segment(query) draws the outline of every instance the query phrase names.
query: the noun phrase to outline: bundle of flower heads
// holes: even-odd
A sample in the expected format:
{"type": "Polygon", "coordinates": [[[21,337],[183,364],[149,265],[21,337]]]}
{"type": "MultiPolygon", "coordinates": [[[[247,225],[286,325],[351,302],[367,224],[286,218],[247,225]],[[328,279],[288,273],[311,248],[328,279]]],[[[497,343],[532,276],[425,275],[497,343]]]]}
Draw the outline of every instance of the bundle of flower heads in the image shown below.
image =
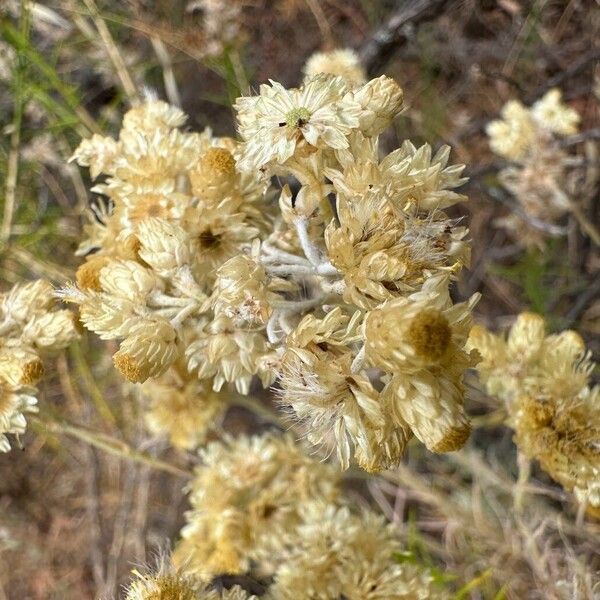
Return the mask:
{"type": "MultiPolygon", "coordinates": [[[[128,380],[175,387],[177,398],[154,393],[152,428],[170,431],[187,417],[203,430],[226,407],[231,388],[246,395],[254,379],[269,387],[279,377],[279,401],[304,437],[336,454],[344,469],[354,460],[370,471],[396,465],[413,433],[433,452],[460,449],[471,431],[464,407],[463,373],[474,361],[464,348],[476,295],[465,303],[453,305],[448,291],[453,278],[470,259],[466,228],[449,219],[443,209],[466,198],[453,190],[462,183],[462,166],[448,166],[449,147],[434,154],[428,145],[417,148],[409,141],[382,159],[377,140],[402,108],[402,89],[385,75],[364,83],[355,57],[346,51],[313,58],[301,88],[286,89],[276,82],[260,86],[258,95],[238,98],[235,107],[241,141],[182,131],[183,112],[155,99],[127,113],[118,139],[95,136],[79,145],[74,158],[103,180],[93,189],[111,200],[103,209],[97,208],[80,251],[88,257],[77,273],[77,286],[64,290],[65,299],[79,304],[82,323],[105,339],[122,340],[113,363],[128,380]],[[272,176],[285,184],[275,199],[272,176]]],[[[197,436],[183,435],[177,444],[189,448],[203,439],[202,432],[197,436]]]]}
{"type": "Polygon", "coordinates": [[[286,533],[295,529],[300,522],[299,508],[308,501],[319,499],[334,503],[339,496],[338,476],[333,467],[306,456],[294,443],[290,437],[278,437],[268,434],[260,437],[241,437],[221,442],[211,442],[201,453],[202,465],[197,468],[196,476],[190,487],[190,501],[193,509],[186,514],[187,524],[182,531],[182,539],[173,555],[175,563],[189,572],[206,579],[222,573],[245,573],[252,563],[260,565],[259,572],[268,573],[273,570],[273,553],[286,533]]]}
{"type": "Polygon", "coordinates": [[[367,510],[355,515],[348,506],[324,505],[320,503],[311,503],[302,508],[303,522],[293,534],[288,536],[288,546],[274,575],[274,581],[267,598],[274,600],[335,600],[342,598],[349,600],[441,600],[448,597],[444,591],[437,588],[429,571],[415,564],[399,561],[402,549],[397,539],[394,526],[386,523],[383,517],[367,510]]]}
{"type": "Polygon", "coordinates": [[[489,393],[497,396],[506,402],[510,425],[515,431],[515,441],[520,451],[527,457],[538,460],[542,468],[566,489],[574,492],[578,501],[600,508],[600,386],[589,387],[589,378],[594,366],[580,336],[572,330],[546,336],[543,318],[531,313],[524,313],[519,316],[506,337],[493,334],[478,326],[473,328],[468,342],[482,354],[483,360],[478,366],[480,377],[489,393]]]}
{"type": "Polygon", "coordinates": [[[499,173],[500,182],[517,200],[526,217],[516,214],[512,214],[498,222],[526,245],[542,245],[545,231],[554,231],[553,224],[571,208],[570,178],[574,167],[580,163],[577,158],[568,155],[559,143],[561,137],[577,133],[580,115],[562,102],[560,89],[552,89],[529,108],[517,100],[509,101],[501,111],[502,119],[491,122],[487,127],[490,146],[493,152],[513,163],[499,173]]]}
{"type": "Polygon", "coordinates": [[[52,286],[47,281],[40,280],[30,283],[18,284],[6,293],[0,294],[0,452],[10,451],[10,445],[6,434],[20,434],[24,432],[26,424],[24,413],[36,411],[36,384],[44,374],[43,358],[50,353],[64,348],[77,337],[72,313],[67,310],[56,310],[52,286]]]}
{"type": "Polygon", "coordinates": [[[182,538],[175,550],[173,560],[181,579],[193,578],[208,583],[224,575],[242,576],[261,583],[265,589],[265,598],[272,600],[406,600],[418,598],[443,598],[443,592],[437,589],[428,570],[415,564],[405,564],[396,559],[402,549],[391,525],[386,524],[384,518],[367,511],[355,514],[342,496],[336,470],[309,457],[289,438],[264,434],[210,443],[201,455],[203,461],[190,487],[191,510],[185,515],[188,523],[182,531],[182,538]]]}

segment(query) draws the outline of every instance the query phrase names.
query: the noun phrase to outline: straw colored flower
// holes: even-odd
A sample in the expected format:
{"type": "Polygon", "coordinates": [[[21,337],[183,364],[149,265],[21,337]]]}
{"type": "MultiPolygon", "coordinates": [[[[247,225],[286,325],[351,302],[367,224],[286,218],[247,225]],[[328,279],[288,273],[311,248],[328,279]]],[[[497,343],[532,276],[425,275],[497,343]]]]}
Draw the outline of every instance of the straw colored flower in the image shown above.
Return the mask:
{"type": "Polygon", "coordinates": [[[333,75],[342,77],[345,81],[352,85],[357,85],[364,84],[366,80],[366,74],[364,68],[360,63],[358,55],[352,49],[339,49],[328,52],[321,52],[315,53],[309,58],[304,67],[304,73],[308,79],[320,73],[333,75]]]}
{"type": "Polygon", "coordinates": [[[546,93],[543,97],[532,105],[531,110],[532,117],[538,122],[539,126],[561,136],[571,135],[577,133],[579,123],[581,118],[577,111],[562,103],[562,95],[560,89],[554,88],[546,93]]]}
{"type": "Polygon", "coordinates": [[[256,596],[250,595],[237,585],[227,590],[220,591],[212,588],[205,583],[194,577],[171,568],[165,560],[154,572],[141,573],[137,570],[133,571],[135,578],[127,588],[125,600],[257,600],[256,596]]]}
{"type": "Polygon", "coordinates": [[[297,153],[309,153],[319,148],[348,148],[347,137],[353,128],[358,128],[359,107],[353,100],[344,98],[346,87],[343,78],[317,74],[300,88],[287,90],[274,81],[271,86],[261,85],[259,97],[239,97],[234,107],[238,114],[241,136],[246,141],[239,166],[242,170],[256,169],[267,165],[274,160],[282,164],[297,153]]]}
{"type": "Polygon", "coordinates": [[[490,147],[495,153],[508,159],[518,161],[525,156],[535,138],[535,126],[530,113],[519,101],[514,100],[507,103],[501,111],[502,119],[491,122],[486,128],[486,132],[490,139],[490,147]]]}
{"type": "Polygon", "coordinates": [[[274,374],[263,368],[265,358],[273,353],[263,333],[259,331],[253,331],[244,326],[238,327],[232,318],[222,315],[217,317],[196,333],[197,339],[188,345],[185,352],[189,371],[197,374],[200,379],[212,378],[213,388],[217,392],[227,383],[233,383],[238,393],[247,394],[253,377],[259,374],[265,386],[273,382],[274,374]]]}
{"type": "Polygon", "coordinates": [[[347,507],[340,507],[314,502],[303,507],[304,521],[298,529],[289,556],[276,571],[273,585],[268,597],[274,600],[330,600],[340,598],[351,600],[403,600],[444,598],[445,594],[435,588],[431,574],[425,569],[413,564],[400,564],[392,557],[401,550],[392,526],[386,525],[383,518],[367,511],[355,516],[347,507]]]}
{"type": "Polygon", "coordinates": [[[387,128],[401,111],[403,103],[403,90],[394,80],[386,76],[382,76],[373,79],[351,93],[349,97],[360,106],[359,121],[359,128],[362,133],[369,137],[377,136],[387,128]]]}
{"type": "Polygon", "coordinates": [[[493,334],[481,327],[473,328],[468,343],[478,350],[483,359],[477,368],[488,392],[504,401],[508,412],[508,424],[515,429],[515,441],[521,453],[530,458],[537,460],[545,471],[568,490],[574,491],[576,498],[595,507],[600,506],[600,424],[598,408],[600,401],[600,386],[590,387],[589,379],[594,366],[580,336],[572,330],[546,336],[544,319],[531,313],[521,313],[506,336],[493,334]]]}
{"type": "Polygon", "coordinates": [[[448,280],[445,276],[429,279],[421,291],[405,298],[399,298],[383,304],[369,313],[365,320],[366,357],[373,365],[390,372],[410,372],[425,368],[446,364],[470,364],[470,358],[464,349],[472,322],[471,310],[480,297],[477,293],[468,302],[451,305],[448,293],[448,280]]]}
{"type": "Polygon", "coordinates": [[[45,371],[44,360],[52,353],[67,347],[77,336],[73,314],[66,310],[57,310],[52,286],[47,281],[40,280],[29,283],[17,284],[5,293],[0,293],[0,452],[7,452],[11,449],[7,434],[18,435],[24,433],[26,426],[25,413],[37,411],[37,390],[35,386],[43,376],[45,371]]]}
{"type": "Polygon", "coordinates": [[[179,375],[172,370],[161,377],[145,383],[142,389],[144,396],[150,400],[150,405],[145,415],[146,424],[151,431],[160,435],[167,435],[172,445],[178,448],[191,450],[203,444],[211,427],[226,410],[229,404],[230,394],[226,397],[216,392],[205,382],[179,375]]]}
{"type": "Polygon", "coordinates": [[[187,572],[207,579],[216,574],[245,572],[253,559],[260,561],[260,570],[268,571],[275,569],[274,554],[284,537],[300,523],[300,510],[307,501],[323,498],[327,502],[335,501],[338,494],[338,481],[333,468],[305,456],[289,437],[282,438],[267,434],[250,438],[244,436],[209,445],[200,453],[204,464],[198,468],[191,486],[190,500],[193,509],[186,514],[187,524],[182,531],[182,539],[175,550],[174,562],[187,572]]]}

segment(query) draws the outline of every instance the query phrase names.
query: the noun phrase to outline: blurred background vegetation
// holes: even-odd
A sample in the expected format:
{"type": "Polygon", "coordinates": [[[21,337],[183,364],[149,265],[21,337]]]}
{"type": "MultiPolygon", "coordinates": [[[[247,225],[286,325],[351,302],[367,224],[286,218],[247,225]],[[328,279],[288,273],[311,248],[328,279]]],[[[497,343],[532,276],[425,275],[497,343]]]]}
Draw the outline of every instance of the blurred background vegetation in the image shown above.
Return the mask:
{"type": "MultiPolygon", "coordinates": [[[[461,298],[482,291],[477,318],[491,328],[501,328],[525,308],[544,315],[552,331],[570,327],[579,331],[597,357],[600,349],[600,251],[594,239],[600,225],[600,198],[597,182],[578,199],[579,214],[569,212],[543,247],[526,248],[493,223],[516,208],[499,190],[496,171],[502,166],[488,148],[484,127],[512,97],[529,104],[555,86],[562,88],[565,101],[581,113],[581,135],[572,142],[574,151],[585,157],[590,181],[598,181],[600,8],[596,0],[416,0],[198,0],[43,0],[39,2],[4,0],[0,4],[0,276],[3,290],[19,280],[44,277],[58,285],[72,278],[80,260],[75,253],[93,194],[87,174],[67,161],[80,139],[96,132],[115,134],[132,99],[147,89],[184,109],[194,130],[210,126],[217,135],[235,135],[231,101],[270,78],[289,86],[300,82],[303,63],[315,51],[345,46],[358,50],[372,75],[384,73],[395,78],[405,90],[406,110],[384,142],[388,151],[406,139],[453,147],[452,161],[467,164],[469,202],[452,209],[452,216],[468,222],[473,242],[472,267],[457,288],[461,298]],[[209,11],[220,4],[221,30],[214,32],[209,11]]],[[[43,420],[33,420],[19,450],[0,456],[0,599],[74,599],[117,596],[133,565],[149,560],[156,548],[177,535],[186,505],[182,489],[194,459],[149,438],[140,418],[135,389],[124,388],[115,375],[104,344],[86,335],[59,359],[45,382],[40,404],[43,420]]],[[[437,458],[411,446],[406,464],[392,478],[347,484],[363,501],[377,505],[400,527],[408,552],[397,560],[418,560],[432,566],[457,598],[554,598],[552,580],[568,561],[571,574],[593,585],[590,577],[598,568],[598,525],[575,521],[576,506],[542,471],[534,471],[533,498],[537,518],[528,521],[510,513],[517,464],[510,431],[500,426],[502,413],[473,383],[468,405],[479,426],[465,452],[437,458]]],[[[261,417],[237,408],[229,412],[224,428],[251,431],[266,426],[261,417]]]]}

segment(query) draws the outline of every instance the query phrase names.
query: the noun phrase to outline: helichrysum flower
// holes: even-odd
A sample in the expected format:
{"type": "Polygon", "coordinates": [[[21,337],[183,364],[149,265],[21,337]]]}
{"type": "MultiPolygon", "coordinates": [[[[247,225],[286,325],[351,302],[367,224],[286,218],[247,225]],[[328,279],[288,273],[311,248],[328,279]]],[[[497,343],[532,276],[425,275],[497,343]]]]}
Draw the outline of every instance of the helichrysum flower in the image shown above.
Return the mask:
{"type": "Polygon", "coordinates": [[[358,56],[352,49],[338,49],[327,52],[319,52],[315,53],[309,58],[304,67],[304,73],[308,79],[320,73],[333,75],[342,77],[345,81],[351,85],[357,85],[364,84],[366,80],[365,68],[361,64],[358,56]]]}
{"type": "Polygon", "coordinates": [[[226,396],[213,391],[211,386],[205,381],[200,381],[187,375],[180,375],[172,370],[163,376],[145,383],[142,389],[143,395],[151,401],[145,416],[146,424],[151,431],[160,435],[167,435],[172,445],[178,448],[191,450],[203,444],[210,429],[221,415],[227,410],[230,393],[226,396]]]}
{"type": "Polygon", "coordinates": [[[77,337],[73,315],[70,311],[56,309],[53,287],[43,279],[34,282],[14,285],[8,292],[0,294],[0,451],[6,452],[11,448],[6,434],[24,434],[26,423],[24,413],[36,411],[36,385],[44,373],[43,359],[50,353],[63,349],[77,337]]]}
{"type": "Polygon", "coordinates": [[[214,390],[219,391],[227,383],[233,383],[238,393],[247,394],[253,377],[258,374],[266,387],[272,383],[275,374],[263,369],[264,359],[273,353],[263,331],[250,329],[245,325],[237,325],[233,319],[221,314],[196,332],[196,339],[187,346],[185,353],[189,371],[195,373],[201,379],[212,378],[214,390]]]}
{"type": "Polygon", "coordinates": [[[518,101],[514,100],[507,103],[501,111],[502,119],[491,122],[485,129],[490,139],[490,147],[495,153],[508,159],[518,161],[525,156],[535,138],[535,125],[528,109],[518,101]]]}
{"type": "Polygon", "coordinates": [[[451,222],[438,213],[438,219],[426,218],[396,210],[391,203],[376,192],[368,192],[361,197],[355,197],[348,201],[340,199],[338,215],[339,223],[332,221],[325,231],[325,240],[329,257],[344,276],[346,287],[344,295],[346,300],[363,308],[370,308],[386,300],[394,298],[400,293],[418,289],[426,278],[437,272],[456,272],[469,261],[468,248],[462,238],[466,235],[466,230],[452,227],[451,222]]]}
{"type": "Polygon", "coordinates": [[[352,321],[337,308],[320,320],[308,314],[286,340],[286,349],[281,360],[280,399],[281,403],[292,410],[293,417],[298,420],[301,429],[311,443],[323,446],[331,451],[335,449],[342,468],[347,469],[352,456],[359,446],[367,456],[370,452],[371,446],[381,441],[370,436],[370,431],[383,427],[385,420],[379,401],[379,395],[365,374],[352,371],[353,354],[343,343],[343,335],[351,334],[357,323],[356,316],[352,321]]]}
{"type": "Polygon", "coordinates": [[[167,319],[148,319],[139,322],[130,328],[118,351],[113,357],[113,361],[116,367],[130,382],[144,382],[150,377],[161,375],[168,369],[177,357],[179,353],[177,345],[177,332],[167,319]]]}
{"type": "Polygon", "coordinates": [[[436,589],[432,576],[425,568],[406,563],[401,564],[394,559],[394,554],[402,551],[392,526],[386,524],[382,517],[367,511],[357,515],[352,513],[349,508],[315,502],[302,507],[303,522],[291,538],[289,553],[275,573],[273,585],[267,598],[275,600],[331,600],[341,598],[349,600],[406,600],[443,598],[447,597],[442,590],[436,589]]]}
{"type": "Polygon", "coordinates": [[[393,376],[382,393],[393,415],[401,417],[400,425],[406,423],[415,435],[433,452],[448,452],[462,447],[470,432],[470,424],[463,407],[464,391],[462,380],[465,370],[476,363],[475,355],[466,352],[465,347],[471,324],[471,311],[479,296],[473,296],[468,302],[452,305],[447,292],[448,280],[443,278],[431,278],[419,293],[385,303],[368,314],[365,320],[365,357],[369,363],[393,376]]]}
{"type": "Polygon", "coordinates": [[[373,365],[390,372],[408,372],[440,365],[447,361],[451,363],[466,363],[470,361],[464,349],[471,325],[471,311],[480,296],[475,294],[469,302],[454,305],[450,303],[447,289],[449,281],[444,277],[437,277],[429,280],[422,290],[408,297],[396,299],[385,303],[368,313],[365,322],[365,339],[366,357],[373,365]]]}
{"type": "Polygon", "coordinates": [[[316,75],[300,88],[287,90],[278,83],[271,81],[271,86],[261,85],[259,96],[238,98],[235,105],[238,117],[240,135],[246,141],[239,165],[242,170],[261,168],[273,161],[283,163],[299,152],[306,154],[321,148],[343,149],[348,147],[347,137],[353,129],[358,128],[360,106],[346,95],[346,86],[343,78],[320,75],[316,75]]]}
{"type": "Polygon", "coordinates": [[[501,185],[514,196],[525,213],[524,217],[515,212],[497,220],[498,224],[508,230],[522,245],[543,247],[545,238],[553,229],[557,220],[572,207],[578,163],[558,142],[558,137],[576,133],[580,117],[577,111],[562,103],[560,90],[552,89],[529,108],[516,101],[509,101],[502,110],[503,120],[493,121],[487,128],[491,150],[514,163],[498,172],[501,185]]]}
{"type": "Polygon", "coordinates": [[[299,524],[301,507],[310,500],[321,499],[332,503],[338,496],[337,477],[332,468],[306,456],[289,437],[280,438],[267,434],[262,436],[246,437],[211,443],[200,453],[204,464],[198,468],[191,486],[190,500],[193,508],[186,516],[188,523],[182,531],[182,538],[175,551],[174,562],[187,572],[206,578],[219,574],[245,572],[253,559],[260,561],[259,571],[273,569],[274,552],[286,534],[299,524]]]}
{"type": "Polygon", "coordinates": [[[187,115],[177,107],[168,104],[155,98],[149,98],[147,102],[137,107],[132,108],[124,115],[123,122],[123,128],[132,131],[149,131],[157,129],[161,129],[166,131],[180,127],[187,121],[187,115]]]}
{"type": "Polygon", "coordinates": [[[596,508],[600,507],[600,420],[597,416],[600,403],[600,386],[591,389],[585,388],[573,397],[538,397],[525,393],[514,400],[512,408],[515,412],[509,422],[515,429],[515,441],[520,451],[528,457],[538,461],[543,470],[566,489],[572,491],[579,502],[586,503],[596,508]]]}
{"type": "Polygon", "coordinates": [[[250,257],[245,255],[239,255],[224,263],[217,271],[217,277],[215,287],[216,294],[213,303],[215,314],[222,314],[240,322],[255,323],[266,323],[272,312],[271,302],[277,296],[269,291],[269,280],[263,267],[250,257]]]}
{"type": "MultiPolygon", "coordinates": [[[[367,470],[380,470],[397,464],[413,432],[434,451],[459,448],[468,433],[468,419],[464,413],[462,375],[473,359],[462,349],[468,311],[461,304],[453,308],[446,291],[428,283],[453,276],[470,261],[466,229],[447,217],[443,209],[466,198],[454,190],[464,182],[461,165],[448,165],[449,147],[434,154],[428,144],[418,148],[409,142],[380,160],[378,137],[402,110],[403,89],[385,75],[364,83],[355,55],[342,52],[314,58],[308,68],[326,72],[325,62],[344,73],[314,72],[299,88],[287,89],[275,82],[261,86],[258,95],[239,98],[235,105],[241,141],[181,131],[185,114],[154,99],[127,113],[118,139],[96,137],[81,144],[74,157],[106,180],[93,189],[111,200],[97,208],[95,221],[85,229],[89,237],[78,253],[91,253],[76,275],[78,287],[65,289],[64,298],[79,304],[82,323],[105,339],[119,339],[121,347],[114,357],[115,366],[131,381],[180,381],[172,398],[153,402],[151,424],[173,434],[181,410],[194,420],[188,394],[195,384],[216,394],[211,409],[196,415],[199,430],[205,432],[207,414],[220,414],[216,393],[233,388],[246,395],[256,378],[266,387],[280,374],[281,401],[306,439],[335,453],[345,468],[352,459],[367,470]],[[403,345],[387,355],[387,331],[378,342],[377,317],[387,310],[402,324],[403,345]],[[447,320],[450,340],[417,344],[416,313],[435,325],[447,320]],[[295,194],[285,185],[277,205],[268,191],[270,175],[295,178],[299,188],[295,194]],[[415,308],[404,320],[398,315],[408,306],[415,308]]],[[[193,443],[186,427],[177,445],[193,443]]],[[[224,521],[224,528],[236,528],[235,521],[224,521]]]]}
{"type": "Polygon", "coordinates": [[[586,352],[583,340],[573,330],[546,336],[544,319],[532,313],[521,313],[506,337],[493,334],[481,327],[474,327],[468,342],[484,357],[477,368],[487,391],[505,401],[508,412],[508,424],[515,429],[515,440],[520,451],[528,457],[538,460],[545,471],[568,490],[573,490],[577,499],[596,507],[600,506],[600,423],[597,416],[600,399],[600,387],[589,388],[589,376],[594,366],[586,352]]]}
{"type": "Polygon", "coordinates": [[[586,385],[593,365],[585,353],[585,345],[581,337],[574,331],[567,331],[546,336],[544,319],[537,314],[525,312],[520,314],[506,336],[493,334],[480,326],[473,327],[469,339],[469,345],[480,353],[483,359],[477,367],[488,392],[509,401],[522,392],[546,393],[544,389],[558,396],[572,396],[586,385]]]}
{"type": "Polygon", "coordinates": [[[29,412],[37,412],[37,400],[35,396],[36,391],[35,388],[24,386],[11,386],[10,384],[0,381],[0,452],[7,452],[12,448],[6,434],[17,435],[25,433],[26,423],[25,414],[29,412]]]}
{"type": "Polygon", "coordinates": [[[577,133],[579,123],[581,118],[577,111],[562,103],[562,95],[560,89],[554,88],[546,93],[543,97],[532,105],[531,110],[531,114],[541,128],[546,129],[558,135],[565,136],[577,133]]]}
{"type": "Polygon", "coordinates": [[[394,80],[386,76],[381,76],[368,82],[351,93],[352,100],[360,105],[359,122],[359,128],[362,133],[369,137],[377,136],[385,130],[400,112],[403,104],[403,90],[394,80]]]}

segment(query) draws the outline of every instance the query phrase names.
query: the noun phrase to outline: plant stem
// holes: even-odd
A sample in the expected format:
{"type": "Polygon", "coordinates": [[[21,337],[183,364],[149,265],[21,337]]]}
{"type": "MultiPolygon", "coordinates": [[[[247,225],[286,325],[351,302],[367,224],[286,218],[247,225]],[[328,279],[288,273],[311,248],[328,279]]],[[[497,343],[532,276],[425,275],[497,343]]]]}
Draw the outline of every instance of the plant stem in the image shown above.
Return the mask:
{"type": "Polygon", "coordinates": [[[132,448],[124,442],[102,433],[93,431],[70,424],[62,420],[32,416],[30,420],[41,428],[60,435],[65,434],[76,438],[110,454],[147,465],[155,469],[164,471],[176,476],[186,478],[190,478],[194,475],[189,471],[180,468],[132,448]]]}

